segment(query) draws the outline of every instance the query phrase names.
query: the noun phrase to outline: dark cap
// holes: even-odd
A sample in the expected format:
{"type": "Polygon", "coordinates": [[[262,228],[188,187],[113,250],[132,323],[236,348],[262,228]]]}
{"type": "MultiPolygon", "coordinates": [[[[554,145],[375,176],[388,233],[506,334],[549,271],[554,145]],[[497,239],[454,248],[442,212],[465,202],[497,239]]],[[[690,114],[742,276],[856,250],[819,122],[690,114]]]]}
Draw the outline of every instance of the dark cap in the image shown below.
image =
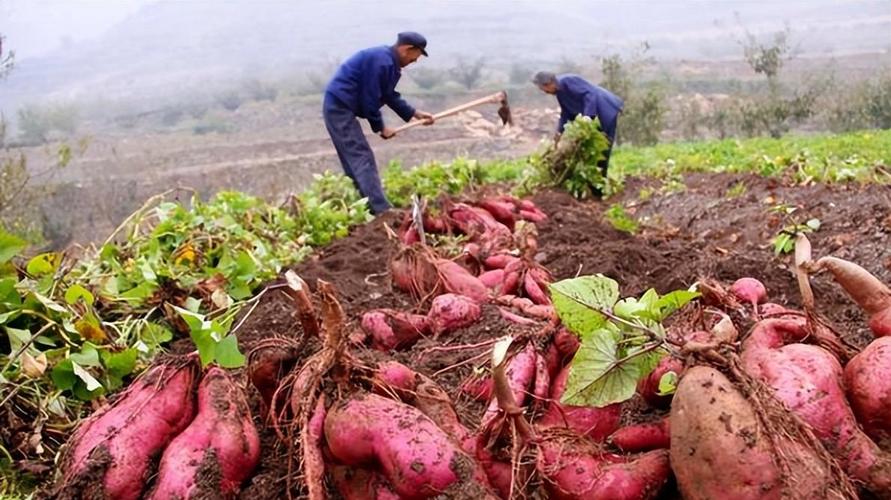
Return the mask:
{"type": "Polygon", "coordinates": [[[424,56],[429,56],[425,49],[426,49],[427,41],[424,36],[416,32],[400,32],[397,37],[397,45],[409,45],[420,49],[424,56]]]}

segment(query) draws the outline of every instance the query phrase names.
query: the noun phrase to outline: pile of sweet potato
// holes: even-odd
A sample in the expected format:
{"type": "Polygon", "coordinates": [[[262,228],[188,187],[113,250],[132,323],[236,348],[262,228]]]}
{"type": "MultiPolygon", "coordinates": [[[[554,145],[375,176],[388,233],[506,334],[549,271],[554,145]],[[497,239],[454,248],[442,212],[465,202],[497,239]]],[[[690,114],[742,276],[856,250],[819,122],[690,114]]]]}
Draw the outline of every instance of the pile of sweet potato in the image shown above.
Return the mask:
{"type": "MultiPolygon", "coordinates": [[[[259,344],[249,356],[248,375],[261,396],[267,423],[275,429],[293,460],[287,493],[320,500],[334,493],[345,499],[502,498],[541,497],[572,500],[657,498],[671,483],[688,499],[856,498],[862,489],[879,498],[891,498],[891,342],[891,291],[859,266],[830,257],[814,260],[803,253],[796,260],[803,310],[769,302],[768,290],[756,279],[744,277],[729,286],[706,280],[700,282],[702,297],[689,305],[695,320],[668,327],[664,342],[668,355],[638,381],[636,399],[602,407],[569,405],[562,401],[581,340],[561,325],[548,292],[552,276],[535,258],[538,246],[536,224],[547,219],[531,202],[501,196],[472,203],[446,202],[435,215],[429,211],[418,220],[407,217],[397,236],[399,248],[391,266],[393,286],[416,298],[416,310],[373,309],[356,318],[345,318],[332,285],[319,281],[315,295],[296,276],[292,290],[309,351],[279,339],[259,344]],[[393,359],[426,337],[446,343],[496,308],[505,327],[527,332],[495,342],[504,333],[492,328],[492,356],[485,376],[467,379],[460,387],[442,387],[428,374],[393,359]],[[809,288],[808,273],[828,271],[865,311],[877,340],[857,354],[821,318],[809,288]],[[464,247],[458,256],[424,243],[432,234],[460,236],[464,247]],[[668,371],[679,375],[674,394],[659,392],[660,381],[668,371]],[[456,402],[469,397],[484,403],[476,414],[456,410],[456,402]],[[629,414],[650,416],[646,421],[629,421],[629,414]]],[[[232,496],[249,476],[258,459],[258,441],[243,394],[222,370],[213,367],[202,375],[193,361],[162,363],[145,374],[109,407],[93,416],[75,434],[64,457],[58,496],[102,496],[110,498],[232,496]],[[147,471],[159,471],[148,482],[147,471]]]]}
{"type": "Polygon", "coordinates": [[[104,407],[82,422],[67,444],[61,460],[61,478],[51,495],[61,498],[165,499],[174,498],[233,498],[259,462],[260,452],[259,439],[243,389],[236,384],[225,370],[212,366],[202,372],[196,358],[191,355],[161,361],[145,372],[110,404],[104,407]],[[155,470],[156,474],[151,478],[149,472],[155,470]]]}

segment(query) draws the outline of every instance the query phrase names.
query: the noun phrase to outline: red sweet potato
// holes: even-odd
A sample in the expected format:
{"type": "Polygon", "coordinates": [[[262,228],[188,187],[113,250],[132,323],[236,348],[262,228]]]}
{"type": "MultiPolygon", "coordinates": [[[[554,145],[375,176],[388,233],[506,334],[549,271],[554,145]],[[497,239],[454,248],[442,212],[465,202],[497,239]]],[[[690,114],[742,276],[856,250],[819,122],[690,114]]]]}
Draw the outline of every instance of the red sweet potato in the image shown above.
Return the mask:
{"type": "Polygon", "coordinates": [[[544,403],[550,398],[551,382],[548,361],[544,355],[538,354],[537,353],[535,362],[536,364],[535,379],[533,389],[533,395],[536,399],[538,403],[544,403]]]}
{"type": "Polygon", "coordinates": [[[419,410],[408,405],[372,394],[357,394],[330,407],[325,423],[325,437],[332,456],[345,465],[356,466],[364,465],[377,467],[397,494],[406,499],[428,498],[442,494],[453,497],[456,490],[466,494],[475,491],[480,498],[491,498],[487,486],[474,480],[475,461],[455,444],[445,432],[419,410]]]}
{"type": "Polygon", "coordinates": [[[869,325],[876,337],[891,335],[891,289],[862,267],[852,262],[833,257],[823,257],[811,265],[811,270],[829,270],[835,279],[845,290],[848,294],[864,311],[869,317],[869,325]]]}
{"type": "Polygon", "coordinates": [[[400,496],[395,493],[379,473],[356,467],[336,465],[331,468],[331,476],[335,487],[345,500],[401,500],[400,496]]]}
{"type": "Polygon", "coordinates": [[[670,442],[671,464],[681,494],[685,500],[778,500],[788,498],[845,498],[836,492],[828,468],[810,448],[790,441],[784,447],[788,461],[778,456],[749,401],[722,373],[712,367],[694,366],[686,370],[679,383],[671,405],[670,426],[670,442]],[[780,459],[789,467],[789,481],[784,483],[780,459]]]}
{"type": "Polygon", "coordinates": [[[487,269],[504,269],[514,262],[520,262],[519,258],[506,252],[502,253],[497,253],[486,257],[483,263],[487,269]]]}
{"type": "Polygon", "coordinates": [[[767,297],[767,292],[765,286],[757,279],[749,277],[745,277],[737,280],[731,285],[730,291],[735,295],[738,300],[748,303],[757,308],[757,305],[765,301],[767,297]]]}
{"type": "Polygon", "coordinates": [[[624,452],[639,452],[657,449],[668,449],[670,446],[670,422],[667,417],[657,421],[631,425],[621,428],[611,435],[608,439],[613,445],[624,452]]]}
{"type": "Polygon", "coordinates": [[[460,329],[475,323],[480,319],[481,309],[478,303],[468,297],[451,293],[447,293],[434,298],[427,316],[430,331],[434,336],[460,329]]]}
{"type": "Polygon", "coordinates": [[[481,273],[478,277],[479,279],[488,289],[498,292],[504,281],[505,271],[502,269],[495,269],[481,273]]]}
{"type": "Polygon", "coordinates": [[[515,205],[509,202],[493,198],[487,198],[479,201],[478,206],[488,212],[499,222],[503,224],[513,232],[516,219],[515,213],[517,212],[515,205]]]}
{"type": "Polygon", "coordinates": [[[130,385],[111,405],[101,409],[81,424],[67,445],[62,461],[63,479],[58,495],[64,497],[136,499],[140,497],[150,463],[173,438],[190,424],[195,414],[194,390],[197,383],[198,367],[192,360],[175,365],[171,362],[157,365],[151,368],[130,385]]]}
{"type": "Polygon", "coordinates": [[[523,289],[525,293],[533,303],[540,305],[547,305],[551,304],[551,300],[546,291],[536,279],[531,269],[524,274],[523,289]]]}
{"type": "Polygon", "coordinates": [[[413,370],[403,364],[396,361],[391,360],[380,363],[372,378],[372,384],[378,393],[383,394],[394,393],[401,397],[415,390],[417,385],[416,374],[413,370]]]}
{"type": "Polygon", "coordinates": [[[441,278],[446,291],[456,294],[465,296],[479,303],[483,303],[487,301],[489,297],[489,291],[483,283],[464,268],[458,264],[448,259],[436,259],[434,263],[441,278]]]}
{"type": "Polygon", "coordinates": [[[234,498],[240,488],[241,483],[250,476],[260,459],[260,443],[243,390],[235,384],[223,368],[211,367],[202,379],[198,392],[198,412],[192,423],[169,444],[162,455],[155,487],[148,498],[156,499],[213,497],[220,498],[234,498]]]}
{"type": "Polygon", "coordinates": [[[658,394],[659,383],[662,377],[669,372],[673,372],[679,376],[684,368],[684,364],[681,360],[668,356],[664,356],[659,362],[652,372],[638,382],[637,391],[648,404],[655,408],[665,408],[669,407],[672,395],[662,395],[658,394]]]}
{"type": "Polygon", "coordinates": [[[412,345],[422,336],[430,333],[429,321],[426,316],[413,314],[389,309],[380,309],[367,312],[362,316],[361,327],[371,338],[372,347],[384,351],[408,347],[412,345]]]}
{"type": "Polygon", "coordinates": [[[891,495],[891,459],[860,429],[846,400],[841,383],[842,369],[836,357],[820,347],[798,343],[808,336],[807,321],[803,318],[789,319],[770,319],[759,321],[744,343],[741,358],[745,370],[754,377],[761,380],[774,389],[774,396],[810,426],[829,452],[838,457],[850,476],[864,483],[869,490],[880,495],[891,495]]]}
{"type": "Polygon", "coordinates": [[[590,499],[635,500],[654,498],[658,495],[667,481],[671,471],[667,450],[659,450],[646,453],[633,458],[603,453],[592,446],[586,446],[584,442],[564,442],[564,440],[545,440],[539,447],[537,469],[542,476],[551,498],[558,500],[586,500],[590,499]]]}
{"type": "MultiPolygon", "coordinates": [[[[518,406],[523,406],[526,401],[528,392],[531,388],[535,378],[537,354],[533,345],[530,343],[509,360],[505,372],[515,400],[518,406]]],[[[497,399],[492,398],[480,424],[480,429],[488,429],[495,419],[502,413],[497,399]]]]}
{"type": "Polygon", "coordinates": [[[849,361],[844,370],[844,384],[851,407],[867,435],[877,442],[883,450],[891,451],[891,337],[877,338],[861,352],[849,361]]]}
{"type": "Polygon", "coordinates": [[[466,380],[461,387],[461,391],[479,401],[488,401],[493,395],[493,381],[490,377],[482,378],[473,377],[466,380]]]}
{"type": "Polygon", "coordinates": [[[566,366],[553,381],[551,394],[552,402],[538,423],[539,427],[558,427],[567,428],[579,435],[586,436],[596,442],[602,441],[619,428],[622,404],[616,403],[600,408],[592,406],[577,406],[562,404],[560,400],[564,394],[570,371],[570,367],[566,366]]]}

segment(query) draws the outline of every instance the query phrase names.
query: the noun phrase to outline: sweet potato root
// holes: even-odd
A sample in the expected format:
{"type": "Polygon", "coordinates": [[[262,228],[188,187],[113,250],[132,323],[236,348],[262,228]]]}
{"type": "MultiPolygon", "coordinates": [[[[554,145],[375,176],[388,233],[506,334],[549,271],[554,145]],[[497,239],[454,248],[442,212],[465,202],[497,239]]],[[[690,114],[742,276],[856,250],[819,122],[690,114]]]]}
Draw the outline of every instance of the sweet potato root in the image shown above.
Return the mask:
{"type": "Polygon", "coordinates": [[[362,329],[370,336],[372,347],[379,350],[386,351],[408,347],[412,345],[423,335],[430,333],[429,322],[426,316],[388,309],[379,309],[367,312],[362,316],[361,325],[362,329]]]}
{"type": "Polygon", "coordinates": [[[660,395],[658,391],[660,380],[667,372],[673,372],[679,376],[683,370],[684,366],[683,362],[675,357],[667,356],[662,358],[652,372],[638,382],[637,391],[648,404],[655,408],[668,408],[671,401],[672,395],[660,395]]]}
{"type": "Polygon", "coordinates": [[[777,399],[809,425],[830,452],[839,458],[849,475],[863,482],[869,490],[879,495],[891,495],[891,458],[885,453],[860,429],[847,402],[841,385],[842,369],[837,359],[826,350],[816,346],[797,343],[808,336],[807,321],[802,318],[790,319],[769,319],[760,321],[743,344],[741,359],[746,371],[772,388],[777,399]]]}
{"type": "Polygon", "coordinates": [[[878,443],[883,450],[891,451],[891,337],[882,337],[875,340],[860,353],[849,361],[844,370],[844,382],[846,393],[852,409],[867,435],[878,443]]]}
{"type": "Polygon", "coordinates": [[[453,331],[471,325],[479,320],[481,313],[481,308],[477,302],[465,296],[449,293],[438,296],[433,299],[427,317],[431,332],[434,336],[453,331]]]}
{"type": "Polygon", "coordinates": [[[198,368],[194,360],[176,363],[164,363],[152,367],[133,383],[113,404],[100,410],[81,424],[67,445],[62,460],[63,481],[57,493],[60,498],[103,498],[136,499],[140,497],[151,462],[175,436],[188,426],[195,414],[194,390],[197,383],[198,368]]]}
{"type": "Polygon", "coordinates": [[[259,462],[260,452],[259,435],[254,425],[244,391],[231,380],[223,368],[211,367],[202,379],[198,392],[198,413],[189,426],[172,441],[163,453],[155,486],[149,497],[153,499],[188,498],[234,498],[244,480],[248,478],[259,462]]]}
{"type": "Polygon", "coordinates": [[[590,406],[573,406],[560,403],[560,400],[564,393],[569,374],[570,367],[564,367],[553,381],[551,396],[552,400],[547,410],[538,423],[539,427],[555,427],[568,429],[579,435],[586,436],[595,442],[600,442],[619,428],[622,404],[617,403],[601,408],[590,406]]]}
{"type": "Polygon", "coordinates": [[[824,257],[807,266],[811,271],[827,270],[831,272],[834,278],[845,290],[848,294],[866,313],[869,317],[869,325],[876,337],[891,335],[891,289],[862,267],[852,262],[833,257],[824,257]]]}
{"type": "Polygon", "coordinates": [[[609,437],[609,441],[620,450],[624,452],[636,452],[647,451],[657,449],[668,449],[670,446],[670,422],[668,418],[664,418],[655,422],[636,424],[620,428],[609,437]]]}
{"type": "Polygon", "coordinates": [[[556,439],[546,439],[539,447],[537,468],[544,480],[551,498],[559,500],[584,500],[589,499],[634,500],[654,498],[658,495],[670,475],[669,454],[665,449],[646,453],[634,458],[604,453],[578,440],[556,439]]]}
{"type": "Polygon", "coordinates": [[[788,438],[778,436],[773,443],[751,404],[733,384],[719,371],[711,367],[695,366],[686,370],[680,381],[672,402],[670,419],[671,463],[680,490],[685,499],[724,499],[845,498],[829,475],[829,467],[811,447],[788,438]],[[773,446],[777,443],[782,444],[782,454],[773,446]]]}
{"type": "Polygon", "coordinates": [[[477,467],[473,459],[457,446],[430,418],[411,406],[372,394],[357,394],[330,407],[325,423],[325,437],[331,454],[342,464],[354,466],[368,465],[378,467],[394,491],[402,497],[412,499],[428,498],[440,494],[450,495],[459,490],[465,493],[472,491],[481,498],[492,497],[487,487],[473,479],[477,467]]]}

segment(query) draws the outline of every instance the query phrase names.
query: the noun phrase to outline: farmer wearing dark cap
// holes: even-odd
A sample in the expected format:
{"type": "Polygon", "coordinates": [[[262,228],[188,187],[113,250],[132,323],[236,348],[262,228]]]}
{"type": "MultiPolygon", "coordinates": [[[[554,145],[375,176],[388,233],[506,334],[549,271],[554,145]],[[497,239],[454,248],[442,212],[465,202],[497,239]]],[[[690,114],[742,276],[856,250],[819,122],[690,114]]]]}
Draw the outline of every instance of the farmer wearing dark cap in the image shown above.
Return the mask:
{"type": "Polygon", "coordinates": [[[549,72],[539,72],[533,78],[533,83],[546,93],[556,96],[561,108],[561,114],[556,130],[555,141],[558,141],[567,122],[574,120],[579,115],[599,119],[602,128],[609,141],[609,147],[605,153],[605,158],[597,164],[605,178],[612,147],[615,142],[618,117],[623,108],[624,104],[622,99],[605,89],[589,82],[577,75],[571,74],[556,75],[549,72]]]}
{"type": "Polygon", "coordinates": [[[346,175],[351,178],[363,197],[368,197],[371,213],[380,214],[391,207],[383,191],[374,155],[364,134],[357,118],[367,119],[373,131],[386,140],[394,136],[394,130],[384,124],[380,109],[386,103],[402,120],[421,119],[428,125],[434,122],[433,116],[429,113],[417,110],[406,102],[395,88],[401,76],[401,69],[418,60],[421,55],[427,56],[425,37],[415,32],[399,33],[395,45],[369,48],[355,54],[343,63],[327,86],[324,98],[323,113],[325,124],[346,175]]]}

